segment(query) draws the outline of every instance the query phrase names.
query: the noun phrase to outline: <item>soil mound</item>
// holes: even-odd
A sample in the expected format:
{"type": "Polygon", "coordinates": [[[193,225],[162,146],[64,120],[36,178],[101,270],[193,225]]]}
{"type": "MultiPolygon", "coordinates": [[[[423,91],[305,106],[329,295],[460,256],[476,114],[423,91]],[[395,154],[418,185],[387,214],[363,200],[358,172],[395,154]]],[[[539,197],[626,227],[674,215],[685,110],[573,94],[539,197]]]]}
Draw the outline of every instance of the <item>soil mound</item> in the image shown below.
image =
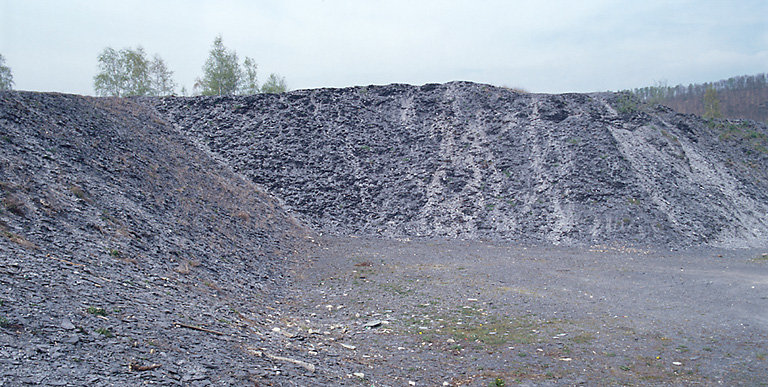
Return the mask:
{"type": "Polygon", "coordinates": [[[255,185],[208,156],[143,105],[125,99],[91,98],[70,95],[9,92],[0,95],[0,285],[0,384],[134,385],[160,381],[190,385],[199,380],[234,385],[250,383],[273,364],[248,354],[248,346],[269,348],[269,341],[257,342],[253,331],[261,333],[283,280],[286,263],[306,231],[255,185]]]}
{"type": "Polygon", "coordinates": [[[286,94],[233,97],[143,99],[178,129],[285,202],[287,207],[318,231],[336,234],[485,238],[573,245],[616,242],[676,246],[702,245],[736,247],[766,245],[768,231],[768,127],[751,121],[705,121],[695,116],[678,114],[662,106],[642,106],[627,95],[606,93],[550,95],[517,93],[512,90],[465,82],[419,86],[395,85],[294,91],[286,94]]]}

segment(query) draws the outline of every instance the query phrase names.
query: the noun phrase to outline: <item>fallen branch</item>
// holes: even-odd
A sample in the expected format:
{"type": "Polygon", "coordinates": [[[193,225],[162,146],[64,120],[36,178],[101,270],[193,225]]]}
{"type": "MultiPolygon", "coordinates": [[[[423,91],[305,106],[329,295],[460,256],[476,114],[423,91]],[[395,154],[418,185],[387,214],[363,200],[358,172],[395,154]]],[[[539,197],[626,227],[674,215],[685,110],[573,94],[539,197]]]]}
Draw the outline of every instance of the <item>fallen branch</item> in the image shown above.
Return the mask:
{"type": "Polygon", "coordinates": [[[265,356],[271,359],[276,360],[292,363],[300,366],[313,373],[315,372],[315,366],[312,364],[304,361],[278,356],[265,353],[265,356]]]}
{"type": "Polygon", "coordinates": [[[145,371],[153,370],[158,368],[162,366],[159,364],[154,363],[150,365],[143,366],[136,363],[130,363],[129,366],[129,370],[138,372],[145,371]]]}
{"type": "Polygon", "coordinates": [[[183,323],[177,322],[173,324],[179,327],[183,327],[189,329],[210,333],[218,335],[225,335],[223,332],[212,330],[205,328],[197,326],[185,324],[183,323]]]}
{"type": "Polygon", "coordinates": [[[47,254],[46,256],[53,259],[57,260],[61,262],[76,266],[85,267],[86,267],[86,265],[69,261],[67,260],[55,257],[50,254],[47,254]]]}

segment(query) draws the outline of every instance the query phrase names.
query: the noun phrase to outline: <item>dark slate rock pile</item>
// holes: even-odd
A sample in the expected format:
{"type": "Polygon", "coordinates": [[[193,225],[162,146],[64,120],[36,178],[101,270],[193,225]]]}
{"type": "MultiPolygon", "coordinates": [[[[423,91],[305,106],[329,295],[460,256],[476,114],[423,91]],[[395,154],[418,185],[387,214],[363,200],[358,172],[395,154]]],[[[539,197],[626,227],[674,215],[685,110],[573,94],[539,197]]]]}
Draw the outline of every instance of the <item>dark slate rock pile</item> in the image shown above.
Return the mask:
{"type": "Polygon", "coordinates": [[[297,376],[275,370],[275,362],[253,353],[281,354],[284,349],[269,338],[270,322],[278,319],[274,307],[284,280],[286,262],[301,245],[307,232],[256,186],[201,151],[145,107],[125,99],[99,99],[67,95],[11,92],[0,94],[0,284],[0,385],[141,385],[145,382],[184,385],[217,383],[223,385],[252,385],[263,378],[294,380],[297,376]]]}
{"type": "Polygon", "coordinates": [[[311,245],[311,230],[337,235],[485,239],[572,245],[613,243],[670,246],[764,247],[768,238],[768,127],[750,121],[707,121],[658,106],[644,106],[621,94],[538,95],[458,81],[442,85],[397,85],[296,91],[284,94],[243,97],[94,98],[47,93],[0,92],[0,385],[254,385],[333,385],[351,377],[338,353],[300,350],[301,335],[277,329],[291,319],[277,303],[288,300],[282,292],[297,261],[311,245]]]}
{"type": "Polygon", "coordinates": [[[675,246],[705,245],[729,247],[764,246],[768,238],[768,131],[766,125],[748,121],[706,121],[694,116],[677,114],[664,106],[642,106],[627,95],[613,93],[548,95],[518,93],[508,89],[463,82],[420,86],[396,85],[296,91],[279,95],[259,95],[247,97],[171,98],[141,100],[202,146],[285,202],[286,207],[318,231],[332,234],[506,239],[530,243],[581,244],[610,243],[675,246]]]}

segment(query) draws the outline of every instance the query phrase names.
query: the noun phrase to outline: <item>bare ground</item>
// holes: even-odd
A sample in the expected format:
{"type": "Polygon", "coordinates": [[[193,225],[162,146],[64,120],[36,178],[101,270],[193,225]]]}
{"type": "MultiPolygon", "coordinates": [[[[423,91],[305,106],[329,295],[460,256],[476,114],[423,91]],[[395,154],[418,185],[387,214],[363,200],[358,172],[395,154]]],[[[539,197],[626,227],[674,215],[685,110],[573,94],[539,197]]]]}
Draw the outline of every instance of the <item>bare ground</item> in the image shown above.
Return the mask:
{"type": "Polygon", "coordinates": [[[281,325],[275,327],[293,354],[303,354],[302,360],[318,365],[314,373],[303,373],[320,384],[393,386],[398,385],[615,385],[764,385],[768,379],[768,261],[764,251],[711,249],[692,251],[647,250],[620,246],[595,246],[588,248],[529,247],[514,244],[453,240],[403,240],[321,237],[303,265],[296,266],[281,325]]]}

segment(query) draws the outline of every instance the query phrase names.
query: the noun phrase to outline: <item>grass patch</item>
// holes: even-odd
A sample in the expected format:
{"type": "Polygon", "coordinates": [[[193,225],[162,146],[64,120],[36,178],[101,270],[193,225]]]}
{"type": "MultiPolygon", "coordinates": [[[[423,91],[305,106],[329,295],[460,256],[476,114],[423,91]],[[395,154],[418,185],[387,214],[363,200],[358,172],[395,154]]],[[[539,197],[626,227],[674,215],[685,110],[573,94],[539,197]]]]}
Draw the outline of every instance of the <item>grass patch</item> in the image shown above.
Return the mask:
{"type": "Polygon", "coordinates": [[[709,120],[708,125],[712,128],[720,131],[719,140],[724,142],[731,141],[745,142],[751,149],[763,154],[768,154],[768,136],[764,133],[754,130],[750,124],[746,122],[732,122],[717,120],[709,120]]]}
{"type": "Polygon", "coordinates": [[[97,316],[107,316],[108,313],[105,309],[91,306],[87,308],[87,313],[97,316]]]}
{"type": "Polygon", "coordinates": [[[69,188],[70,192],[71,192],[78,198],[82,200],[86,200],[87,196],[84,190],[80,187],[76,185],[72,184],[69,188]]]}
{"type": "Polygon", "coordinates": [[[114,337],[114,335],[109,328],[99,328],[95,330],[98,333],[108,338],[114,337]]]}
{"type": "Polygon", "coordinates": [[[398,284],[386,283],[379,285],[386,290],[387,290],[396,294],[402,296],[408,295],[413,293],[413,289],[409,289],[404,287],[404,286],[398,284]]]}
{"type": "Polygon", "coordinates": [[[669,140],[674,143],[679,143],[679,139],[675,136],[670,134],[670,133],[663,129],[660,130],[662,135],[669,140]]]}
{"type": "Polygon", "coordinates": [[[571,341],[579,344],[590,343],[595,340],[595,336],[593,334],[584,332],[577,335],[571,338],[571,341]]]}
{"type": "Polygon", "coordinates": [[[15,196],[9,194],[3,199],[2,203],[6,210],[16,215],[21,216],[25,216],[26,212],[23,202],[15,196]]]}
{"type": "MultiPolygon", "coordinates": [[[[499,318],[494,316],[486,316],[485,322],[473,321],[462,321],[461,325],[457,319],[450,320],[445,319],[450,325],[446,325],[445,331],[453,338],[458,341],[481,343],[485,345],[494,346],[504,345],[510,343],[528,344],[536,342],[536,335],[531,331],[537,326],[535,322],[526,317],[499,318]]],[[[465,317],[473,316],[471,312],[463,311],[464,320],[469,320],[465,317]]]]}

